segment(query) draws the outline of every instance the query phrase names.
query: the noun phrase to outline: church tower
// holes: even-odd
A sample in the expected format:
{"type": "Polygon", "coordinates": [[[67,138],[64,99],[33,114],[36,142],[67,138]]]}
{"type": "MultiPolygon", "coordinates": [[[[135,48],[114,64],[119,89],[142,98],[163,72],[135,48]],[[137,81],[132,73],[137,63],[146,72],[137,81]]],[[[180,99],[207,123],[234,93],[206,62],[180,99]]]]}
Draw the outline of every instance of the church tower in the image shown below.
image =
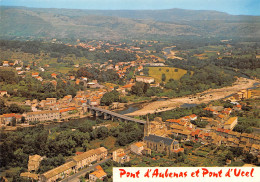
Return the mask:
{"type": "Polygon", "coordinates": [[[149,119],[147,114],[147,120],[144,127],[144,137],[147,136],[149,136],[150,132],[151,134],[151,129],[149,119]]]}

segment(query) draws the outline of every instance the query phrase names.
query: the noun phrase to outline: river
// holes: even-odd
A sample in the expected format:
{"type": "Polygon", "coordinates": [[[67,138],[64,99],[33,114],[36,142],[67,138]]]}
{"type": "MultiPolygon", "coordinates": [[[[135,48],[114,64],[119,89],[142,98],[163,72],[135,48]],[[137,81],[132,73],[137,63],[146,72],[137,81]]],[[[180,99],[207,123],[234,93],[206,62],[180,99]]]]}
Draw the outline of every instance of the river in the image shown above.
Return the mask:
{"type": "MultiPolygon", "coordinates": [[[[164,101],[168,100],[164,98],[161,98],[154,100],[147,103],[138,103],[132,104],[126,107],[125,109],[116,111],[117,113],[122,114],[127,114],[132,113],[141,109],[142,109],[142,108],[144,104],[147,105],[151,102],[158,101],[164,101]]],[[[193,104],[185,103],[180,106],[182,108],[189,108],[197,106],[197,104],[193,104]]]]}

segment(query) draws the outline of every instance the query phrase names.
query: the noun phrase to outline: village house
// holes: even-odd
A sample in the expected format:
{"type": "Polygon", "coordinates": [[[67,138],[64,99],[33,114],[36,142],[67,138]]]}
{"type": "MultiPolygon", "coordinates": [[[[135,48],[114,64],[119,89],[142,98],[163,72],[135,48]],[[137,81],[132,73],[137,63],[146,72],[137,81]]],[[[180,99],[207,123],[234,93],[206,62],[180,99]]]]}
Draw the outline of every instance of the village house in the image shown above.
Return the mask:
{"type": "Polygon", "coordinates": [[[143,142],[138,142],[131,145],[131,152],[132,152],[138,155],[142,155],[142,152],[145,146],[145,143],[143,142]]]}
{"type": "Polygon", "coordinates": [[[59,110],[60,114],[60,118],[66,117],[68,115],[72,113],[77,112],[77,108],[75,107],[70,107],[68,108],[59,110]]]}
{"type": "Polygon", "coordinates": [[[236,117],[231,117],[231,119],[230,117],[226,123],[224,123],[224,129],[233,130],[233,129],[236,125],[238,121],[238,118],[236,117]]]}
{"type": "Polygon", "coordinates": [[[17,71],[21,71],[22,69],[22,67],[17,67],[15,68],[17,71]]]}
{"type": "Polygon", "coordinates": [[[253,144],[251,147],[250,153],[255,156],[256,156],[260,155],[260,145],[256,144],[253,144]]]}
{"type": "Polygon", "coordinates": [[[43,78],[39,76],[38,76],[34,78],[36,78],[36,79],[42,82],[43,80],[43,78]]]}
{"type": "Polygon", "coordinates": [[[16,122],[16,123],[21,121],[22,117],[22,115],[14,113],[8,113],[10,114],[6,114],[0,115],[0,122],[2,126],[5,126],[10,125],[14,118],[16,122]]]}
{"type": "Polygon", "coordinates": [[[129,162],[130,160],[130,156],[129,156],[126,154],[124,149],[120,148],[121,149],[118,149],[114,151],[113,152],[113,161],[118,162],[116,163],[124,164],[125,162],[129,162]]]}
{"type": "Polygon", "coordinates": [[[60,119],[60,115],[59,111],[51,111],[47,110],[49,111],[43,111],[29,112],[25,114],[25,117],[27,121],[51,121],[57,119],[55,120],[59,120],[60,119]]]}
{"type": "Polygon", "coordinates": [[[76,171],[76,164],[78,164],[74,161],[70,161],[62,165],[51,170],[46,172],[41,175],[40,176],[40,182],[54,182],[67,177],[72,173],[75,173],[76,171]]]}
{"type": "Polygon", "coordinates": [[[3,67],[9,67],[9,62],[7,61],[3,61],[3,67]]]}
{"type": "Polygon", "coordinates": [[[238,147],[239,145],[239,139],[235,138],[227,138],[226,145],[229,146],[234,147],[238,147]]]}
{"type": "Polygon", "coordinates": [[[95,149],[95,151],[97,156],[96,160],[99,161],[100,161],[106,158],[106,157],[108,153],[107,149],[103,147],[102,147],[95,149]]]}
{"type": "Polygon", "coordinates": [[[153,83],[155,81],[153,77],[140,76],[136,76],[136,82],[140,82],[149,83],[153,83]]]}
{"type": "Polygon", "coordinates": [[[107,149],[103,148],[105,147],[101,147],[99,148],[90,150],[74,157],[73,158],[73,159],[76,163],[76,170],[78,170],[89,165],[95,161],[98,161],[105,158],[107,155],[107,149]]]}
{"type": "Polygon", "coordinates": [[[192,131],[186,130],[182,130],[172,129],[171,131],[174,136],[178,137],[178,136],[182,138],[184,140],[190,140],[191,132],[192,131]]]}
{"type": "Polygon", "coordinates": [[[38,77],[39,75],[39,73],[38,72],[34,72],[33,74],[32,72],[32,77],[38,77]]]}
{"type": "Polygon", "coordinates": [[[0,91],[0,97],[5,97],[3,96],[8,97],[11,96],[6,92],[8,91],[0,91]]]}
{"type": "Polygon", "coordinates": [[[22,71],[17,71],[17,74],[22,77],[26,75],[22,75],[26,72],[22,71]]]}
{"type": "Polygon", "coordinates": [[[40,163],[44,158],[44,157],[39,156],[41,155],[34,155],[30,156],[29,154],[28,169],[29,172],[33,171],[35,172],[39,169],[40,163]]]}
{"type": "Polygon", "coordinates": [[[107,155],[107,149],[103,148],[105,147],[99,147],[101,148],[93,149],[75,156],[72,159],[72,161],[66,163],[51,170],[46,172],[41,175],[40,176],[40,182],[52,182],[57,181],[61,179],[63,179],[67,177],[73,173],[76,173],[78,170],[88,166],[92,163],[101,159],[105,158],[107,155]]]}
{"type": "Polygon", "coordinates": [[[103,180],[107,175],[104,171],[102,167],[99,165],[95,167],[95,171],[89,174],[89,180],[90,182],[94,182],[98,180],[99,178],[99,180],[103,180]]]}
{"type": "Polygon", "coordinates": [[[24,172],[20,174],[20,178],[21,177],[25,179],[27,179],[33,181],[33,180],[38,181],[39,179],[39,174],[36,174],[28,172],[24,172]]]}
{"type": "Polygon", "coordinates": [[[57,74],[53,73],[51,75],[52,78],[57,78],[57,74]]]}
{"type": "Polygon", "coordinates": [[[61,99],[59,101],[62,103],[70,103],[72,100],[72,95],[69,95],[65,96],[61,99]]]}

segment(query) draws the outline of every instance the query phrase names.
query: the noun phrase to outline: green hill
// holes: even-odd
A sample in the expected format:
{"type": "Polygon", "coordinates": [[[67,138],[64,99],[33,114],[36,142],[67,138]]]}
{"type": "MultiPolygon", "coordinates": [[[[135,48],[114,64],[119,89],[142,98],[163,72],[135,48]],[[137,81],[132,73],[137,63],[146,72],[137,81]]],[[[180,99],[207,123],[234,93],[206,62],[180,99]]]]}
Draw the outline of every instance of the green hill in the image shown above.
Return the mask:
{"type": "Polygon", "coordinates": [[[260,37],[260,16],[239,16],[229,15],[225,13],[214,11],[201,11],[176,9],[166,10],[142,10],[137,11],[133,10],[110,11],[100,10],[82,10],[60,9],[43,9],[19,7],[3,7],[2,5],[1,10],[0,29],[0,35],[2,38],[23,36],[24,37],[51,38],[75,38],[120,40],[121,39],[145,39],[150,38],[155,39],[163,37],[168,38],[176,36],[201,36],[206,37],[210,36],[235,37],[260,37]]]}

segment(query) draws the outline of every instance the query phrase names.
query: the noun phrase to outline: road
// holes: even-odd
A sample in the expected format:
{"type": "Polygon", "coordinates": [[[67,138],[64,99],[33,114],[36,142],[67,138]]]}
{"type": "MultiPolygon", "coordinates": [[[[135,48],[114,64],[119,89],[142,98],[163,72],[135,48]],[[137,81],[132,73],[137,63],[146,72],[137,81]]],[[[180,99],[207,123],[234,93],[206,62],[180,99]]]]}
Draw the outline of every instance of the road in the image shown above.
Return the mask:
{"type": "Polygon", "coordinates": [[[61,182],[77,182],[81,181],[78,179],[82,176],[85,176],[86,173],[92,170],[94,170],[94,168],[98,165],[99,165],[108,161],[112,158],[112,156],[108,156],[107,158],[97,163],[92,166],[89,167],[82,170],[77,173],[76,173],[69,177],[65,179],[61,180],[61,182]]]}

